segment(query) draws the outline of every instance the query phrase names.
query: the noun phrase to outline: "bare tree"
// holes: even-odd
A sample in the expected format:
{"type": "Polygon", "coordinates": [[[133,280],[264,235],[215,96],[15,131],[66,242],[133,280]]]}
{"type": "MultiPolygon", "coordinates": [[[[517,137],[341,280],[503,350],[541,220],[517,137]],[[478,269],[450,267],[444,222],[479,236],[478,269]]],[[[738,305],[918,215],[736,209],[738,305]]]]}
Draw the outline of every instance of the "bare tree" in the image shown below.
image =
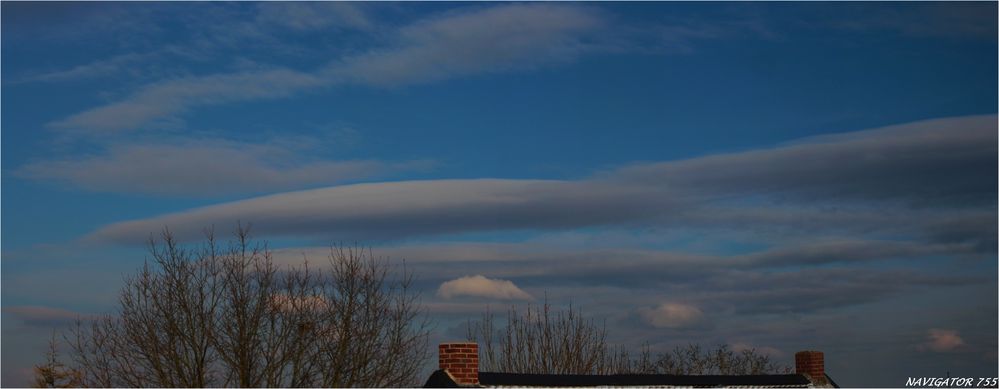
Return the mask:
{"type": "Polygon", "coordinates": [[[34,376],[32,386],[39,388],[62,388],[77,387],[81,385],[81,373],[66,366],[60,361],[58,349],[58,342],[54,331],[49,342],[48,349],[46,353],[46,360],[44,363],[34,366],[33,371],[34,376]]]}
{"type": "Polygon", "coordinates": [[[553,311],[547,302],[540,307],[528,306],[525,313],[520,314],[512,307],[508,313],[506,326],[501,329],[494,328],[494,316],[488,310],[479,321],[468,323],[467,339],[480,344],[480,369],[487,371],[532,374],[655,374],[700,375],[710,374],[731,375],[788,373],[791,369],[771,361],[770,357],[753,349],[734,351],[724,344],[713,349],[703,349],[697,345],[677,346],[672,351],[653,355],[648,344],[643,346],[637,356],[632,356],[626,349],[608,345],[606,327],[583,317],[580,311],[570,306],[566,311],[553,311]]]}
{"type": "Polygon", "coordinates": [[[744,349],[740,351],[734,351],[726,345],[720,345],[711,349],[707,349],[695,344],[689,344],[685,346],[677,346],[669,352],[660,353],[653,357],[647,345],[643,346],[642,350],[637,358],[631,360],[624,372],[636,374],[717,375],[790,374],[790,368],[772,361],[768,355],[759,352],[755,349],[744,349]]]}
{"type": "Polygon", "coordinates": [[[565,311],[552,311],[551,306],[546,302],[540,307],[528,305],[525,314],[520,314],[512,307],[508,313],[506,327],[501,330],[493,329],[493,315],[487,311],[480,322],[469,323],[467,338],[480,344],[480,368],[487,371],[541,374],[600,374],[610,371],[605,327],[583,318],[579,311],[571,307],[565,311]]]}
{"type": "Polygon", "coordinates": [[[196,249],[181,247],[168,231],[163,233],[161,242],[150,240],[151,265],[148,261],[138,274],[128,279],[120,295],[118,312],[87,323],[79,322],[68,337],[73,348],[72,358],[85,386],[174,387],[290,387],[413,386],[427,355],[428,323],[411,288],[413,277],[402,267],[401,277],[390,277],[390,270],[396,269],[385,260],[374,257],[371,251],[354,247],[332,247],[329,258],[330,270],[317,270],[305,265],[282,268],[273,263],[271,251],[264,245],[251,243],[247,230],[239,228],[233,240],[221,246],[209,231],[206,242],[196,249]]]}

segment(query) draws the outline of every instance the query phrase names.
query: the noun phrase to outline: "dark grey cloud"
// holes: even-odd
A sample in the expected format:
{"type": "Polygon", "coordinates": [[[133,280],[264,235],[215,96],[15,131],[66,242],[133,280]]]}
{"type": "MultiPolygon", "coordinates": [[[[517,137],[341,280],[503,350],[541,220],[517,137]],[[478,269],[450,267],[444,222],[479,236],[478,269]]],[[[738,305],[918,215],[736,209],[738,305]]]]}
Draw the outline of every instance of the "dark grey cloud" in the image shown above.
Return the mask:
{"type": "MultiPolygon", "coordinates": [[[[802,349],[823,349],[833,356],[856,355],[883,350],[912,353],[931,327],[957,330],[966,342],[995,342],[980,329],[957,325],[958,319],[921,315],[927,308],[949,300],[947,314],[972,312],[994,278],[979,273],[995,261],[996,134],[995,115],[936,120],[844,134],[809,138],[768,148],[668,162],[633,165],[578,180],[433,180],[352,185],[278,194],[109,225],[88,236],[94,242],[138,243],[167,225],[182,238],[197,239],[203,226],[253,222],[256,235],[358,239],[377,245],[376,254],[406,260],[429,311],[443,322],[444,337],[461,334],[459,322],[477,318],[487,308],[501,315],[511,304],[523,308],[524,301],[446,301],[432,294],[445,282],[471,275],[510,282],[526,294],[564,306],[570,301],[596,320],[609,323],[612,342],[634,348],[648,341],[656,351],[689,342],[761,347],[784,357],[802,349]],[[523,242],[497,243],[466,241],[415,244],[410,238],[478,232],[503,232],[525,229],[541,233],[523,242]],[[716,251],[669,246],[665,241],[696,234],[716,251]],[[728,238],[758,244],[750,248],[725,249],[728,238]],[[884,323],[906,315],[920,315],[887,330],[884,323]],[[614,235],[613,231],[643,231],[644,236],[628,238],[614,235]],[[646,241],[645,235],[661,234],[671,237],[646,241]]],[[[274,256],[282,264],[299,263],[304,252],[314,265],[323,260],[327,248],[282,248],[274,256]]],[[[829,368],[846,370],[839,358],[830,358],[829,368]]],[[[899,374],[884,372],[882,383],[899,374]]]]}
{"type": "Polygon", "coordinates": [[[930,120],[858,132],[812,137],[775,148],[709,156],[682,161],[644,164],[611,172],[612,179],[630,182],[643,182],[649,185],[667,185],[692,194],[725,198],[758,195],[797,201],[823,201],[846,202],[853,200],[888,201],[903,201],[914,206],[955,205],[979,205],[995,203],[997,167],[994,162],[999,150],[996,145],[999,138],[995,115],[930,120]]]}
{"type": "Polygon", "coordinates": [[[39,306],[7,306],[2,308],[2,312],[14,316],[19,320],[26,325],[34,327],[59,327],[71,324],[78,319],[86,319],[87,315],[82,315],[76,312],[58,308],[39,306]]]}
{"type": "MultiPolygon", "coordinates": [[[[393,258],[404,259],[422,274],[421,278],[430,286],[466,274],[478,274],[512,280],[533,294],[553,285],[584,287],[602,286],[628,288],[673,288],[679,286],[693,289],[723,280],[733,280],[744,275],[763,274],[792,274],[801,269],[815,268],[817,272],[849,269],[862,273],[885,266],[889,268],[921,267],[927,261],[946,262],[966,255],[967,247],[891,241],[837,240],[825,242],[791,244],[747,254],[719,255],[696,255],[679,251],[628,249],[555,248],[541,244],[507,245],[490,253],[476,244],[423,245],[411,248],[405,246],[377,250],[382,255],[389,255],[393,258]],[[462,251],[473,253],[469,256],[458,254],[462,251]],[[440,247],[439,254],[434,255],[435,247],[440,247]]],[[[278,252],[276,256],[283,264],[301,262],[303,252],[309,252],[308,258],[322,257],[323,249],[286,249],[278,252]]],[[[825,274],[803,276],[802,280],[825,277],[825,274]]]]}
{"type": "Polygon", "coordinates": [[[882,300],[887,297],[928,287],[961,286],[986,283],[990,280],[986,277],[942,275],[933,274],[926,272],[900,269],[876,270],[869,268],[834,268],[830,269],[804,269],[787,272],[736,271],[718,274],[701,285],[701,300],[711,301],[720,309],[728,309],[737,314],[800,314],[851,306],[882,300]]]}
{"type": "Polygon", "coordinates": [[[831,206],[806,199],[805,203],[789,203],[741,206],[723,206],[705,205],[681,211],[671,215],[671,224],[702,230],[725,230],[740,231],[761,236],[811,236],[815,234],[824,234],[844,236],[874,236],[881,235],[904,236],[916,236],[939,243],[973,243],[985,252],[996,251],[988,248],[988,241],[994,242],[995,227],[991,221],[995,218],[996,210],[994,206],[966,207],[945,206],[916,208],[894,204],[867,204],[861,201],[831,205],[831,206]]]}
{"type": "Polygon", "coordinates": [[[867,262],[903,258],[920,258],[931,256],[963,255],[974,252],[976,248],[966,245],[929,244],[916,241],[878,241],[851,239],[841,239],[837,240],[820,241],[809,243],[775,248],[762,252],[738,256],[735,262],[748,267],[770,267],[804,265],[818,265],[834,263],[867,262]]]}
{"type": "MultiPolygon", "coordinates": [[[[657,306],[665,298],[690,303],[707,312],[746,315],[769,314],[801,314],[859,305],[929,288],[959,287],[986,283],[990,280],[971,271],[951,270],[941,274],[931,270],[933,264],[959,263],[952,260],[962,256],[967,248],[930,243],[841,239],[827,242],[802,242],[744,254],[718,255],[699,255],[667,250],[572,248],[537,242],[494,244],[468,243],[426,244],[375,249],[377,253],[398,260],[405,259],[409,269],[418,274],[418,288],[434,291],[441,283],[472,273],[511,281],[533,296],[550,295],[555,299],[580,298],[591,301],[595,295],[607,300],[606,310],[657,306]]],[[[301,263],[304,254],[315,265],[328,249],[317,248],[279,249],[274,256],[282,264],[301,263]]]]}
{"type": "Polygon", "coordinates": [[[997,35],[997,23],[994,17],[997,11],[996,4],[983,2],[939,3],[933,1],[923,3],[911,3],[896,7],[874,7],[870,4],[853,4],[840,7],[849,17],[838,15],[830,20],[828,24],[835,28],[863,32],[891,32],[919,38],[933,37],[956,38],[973,38],[995,40],[997,35]]]}
{"type": "MultiPolygon", "coordinates": [[[[779,362],[793,366],[793,352],[806,349],[826,350],[831,373],[850,382],[867,383],[862,377],[844,375],[857,370],[845,366],[849,360],[864,359],[866,354],[886,350],[912,358],[915,345],[923,343],[928,328],[958,329],[962,335],[974,333],[983,338],[977,341],[995,342],[987,327],[996,321],[970,302],[983,300],[981,291],[994,281],[988,277],[944,274],[931,270],[868,267],[851,264],[845,267],[808,269],[792,271],[731,270],[719,269],[709,278],[670,282],[661,286],[624,285],[617,287],[567,284],[553,271],[544,289],[548,300],[558,309],[567,307],[569,302],[599,323],[607,322],[610,342],[634,350],[647,343],[656,351],[669,351],[673,346],[694,343],[709,347],[720,344],[754,346],[777,352],[779,362]],[[961,296],[945,306],[935,302],[943,296],[961,296]],[[979,319],[956,325],[972,317],[979,319]],[[972,330],[968,325],[985,328],[972,330]]],[[[487,308],[484,304],[434,306],[447,312],[448,323],[462,323],[470,318],[474,320],[487,308]]],[[[488,308],[502,319],[510,305],[494,304],[488,308]]],[[[961,355],[967,360],[982,359],[981,347],[976,355],[961,355]]],[[[898,376],[897,367],[889,375],[898,376]]],[[[523,304],[516,304],[518,310],[523,310],[523,304]]]]}
{"type": "Polygon", "coordinates": [[[776,147],[669,162],[635,165],[581,180],[512,180],[490,179],[437,180],[360,184],[278,194],[108,225],[88,236],[89,240],[137,243],[168,225],[181,239],[196,239],[204,227],[234,225],[239,221],[253,223],[262,236],[321,236],[343,239],[379,240],[463,232],[518,230],[567,230],[585,227],[619,225],[652,225],[676,228],[704,227],[753,230],[759,226],[774,225],[790,229],[847,230],[851,232],[915,234],[922,225],[936,225],[937,232],[923,231],[943,239],[983,240],[970,228],[951,237],[939,231],[941,223],[978,223],[996,214],[996,116],[978,116],[925,121],[878,129],[811,138],[776,147]]]}
{"type": "Polygon", "coordinates": [[[955,214],[933,219],[927,223],[921,228],[927,239],[934,242],[969,245],[982,254],[993,254],[999,251],[997,244],[998,237],[995,208],[989,212],[971,212],[963,214],[955,214]]]}

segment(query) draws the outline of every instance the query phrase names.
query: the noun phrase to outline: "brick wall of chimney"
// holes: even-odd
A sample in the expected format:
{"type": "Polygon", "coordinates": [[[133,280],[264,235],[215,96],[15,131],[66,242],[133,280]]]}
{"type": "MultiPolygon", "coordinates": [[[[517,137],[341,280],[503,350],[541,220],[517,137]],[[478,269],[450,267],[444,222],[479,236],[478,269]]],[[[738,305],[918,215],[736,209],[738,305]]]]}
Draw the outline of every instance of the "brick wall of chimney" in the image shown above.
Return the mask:
{"type": "Polygon", "coordinates": [[[469,342],[461,342],[459,343],[444,343],[439,345],[439,368],[446,371],[456,380],[454,381],[460,385],[479,385],[478,370],[478,344],[469,342]]]}
{"type": "Polygon", "coordinates": [[[811,379],[813,383],[820,384],[824,384],[826,381],[824,369],[824,354],[820,351],[800,351],[795,354],[796,373],[806,375],[811,379]]]}

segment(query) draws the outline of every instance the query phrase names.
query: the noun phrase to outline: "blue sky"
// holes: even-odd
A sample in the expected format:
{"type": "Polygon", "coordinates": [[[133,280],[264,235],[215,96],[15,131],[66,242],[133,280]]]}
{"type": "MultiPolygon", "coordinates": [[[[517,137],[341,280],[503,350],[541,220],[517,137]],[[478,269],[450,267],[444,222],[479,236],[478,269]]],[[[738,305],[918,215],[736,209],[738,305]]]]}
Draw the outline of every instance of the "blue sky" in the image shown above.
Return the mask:
{"type": "Polygon", "coordinates": [[[228,230],[238,222],[252,223],[256,236],[274,243],[280,260],[294,263],[303,251],[317,258],[331,241],[356,241],[413,265],[430,314],[438,323],[434,341],[462,336],[461,324],[490,307],[519,306],[546,296],[554,305],[573,303],[608,323],[613,342],[632,347],[648,342],[658,350],[689,342],[759,348],[788,364],[798,349],[825,350],[828,373],[848,386],[901,386],[907,376],[996,376],[997,340],[996,147],[997,78],[996,3],[2,3],[2,381],[25,385],[25,369],[40,361],[47,336],[70,317],[111,310],[122,276],[142,265],[144,240],[165,226],[192,243],[206,225],[228,230]]]}

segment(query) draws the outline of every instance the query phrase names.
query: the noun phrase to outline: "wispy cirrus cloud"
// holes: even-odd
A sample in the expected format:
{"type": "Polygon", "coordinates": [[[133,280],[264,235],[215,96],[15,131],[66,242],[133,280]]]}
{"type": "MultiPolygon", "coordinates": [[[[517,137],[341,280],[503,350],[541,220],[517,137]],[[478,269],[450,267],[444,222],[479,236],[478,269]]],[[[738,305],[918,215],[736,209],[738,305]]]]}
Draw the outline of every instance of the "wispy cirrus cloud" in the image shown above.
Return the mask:
{"type": "MultiPolygon", "coordinates": [[[[961,217],[982,218],[995,214],[995,208],[986,206],[995,198],[996,129],[994,115],[936,120],[804,140],[791,144],[739,153],[714,155],[678,161],[635,165],[581,180],[526,180],[480,179],[392,182],[342,186],[278,194],[149,218],[113,224],[92,233],[89,240],[141,243],[149,232],[168,226],[183,239],[196,238],[204,225],[233,225],[238,220],[253,221],[262,235],[315,235],[319,233],[354,239],[388,239],[473,231],[561,230],[585,227],[637,224],[715,228],[738,228],[736,223],[807,224],[793,228],[828,228],[801,220],[801,209],[835,220],[851,228],[869,228],[868,232],[900,230],[900,221],[911,222],[911,212],[922,212],[933,217],[916,225],[936,224],[961,217]],[[743,216],[734,220],[716,214],[722,208],[743,216]]],[[[995,242],[970,228],[971,237],[957,239],[995,242]]]]}
{"type": "Polygon", "coordinates": [[[311,2],[269,3],[256,3],[257,13],[256,19],[257,23],[271,24],[299,31],[312,30],[325,30],[333,28],[344,29],[358,29],[362,30],[374,28],[376,23],[363,9],[363,3],[341,2],[311,2]]]}
{"type": "MultiPolygon", "coordinates": [[[[458,11],[416,22],[395,32],[392,44],[360,54],[332,60],[325,66],[309,71],[280,68],[257,71],[184,77],[164,80],[144,86],[132,95],[113,103],[87,110],[50,123],[52,127],[70,131],[106,133],[137,129],[148,122],[180,113],[197,106],[243,101],[284,97],[292,94],[345,83],[356,83],[379,86],[396,86],[488,72],[525,68],[572,59],[586,49],[585,38],[601,27],[600,17],[582,7],[559,5],[514,5],[478,7],[469,11],[458,11]]],[[[316,24],[316,20],[297,17],[291,27],[307,28],[316,24]]],[[[360,14],[353,15],[343,18],[356,26],[367,23],[360,14]]],[[[283,12],[302,13],[287,7],[279,7],[283,12]]]]}
{"type": "MultiPolygon", "coordinates": [[[[95,58],[61,69],[33,69],[28,73],[5,78],[6,85],[39,82],[69,82],[114,77],[129,77],[148,86],[157,84],[154,79],[180,81],[197,73],[196,69],[207,63],[215,63],[214,68],[227,69],[253,58],[259,58],[272,68],[269,61],[255,54],[259,52],[296,57],[313,54],[311,50],[294,43],[294,39],[305,35],[351,30],[371,30],[379,27],[368,13],[364,4],[344,2],[317,2],[309,3],[208,4],[198,8],[200,12],[177,12],[181,7],[171,4],[137,6],[133,4],[65,6],[48,5],[37,7],[40,12],[15,11],[26,21],[36,20],[39,25],[59,25],[45,32],[49,34],[58,35],[58,39],[90,39],[101,42],[105,46],[117,47],[117,54],[95,58]],[[151,51],[129,41],[137,38],[141,40],[162,37],[167,43],[151,51]],[[73,20],[62,20],[56,15],[73,14],[73,20]],[[174,30],[170,36],[163,38],[164,30],[174,30]],[[171,66],[163,66],[168,58],[171,66]]],[[[141,89],[132,96],[140,97],[141,89]]],[[[39,39],[37,33],[30,38],[39,39]]]]}
{"type": "Polygon", "coordinates": [[[23,166],[14,172],[19,176],[34,180],[58,182],[91,191],[153,194],[158,195],[205,196],[239,193],[265,192],[319,185],[327,185],[350,180],[388,175],[402,171],[425,170],[433,164],[428,160],[393,162],[370,160],[334,160],[317,157],[315,149],[328,146],[329,142],[311,138],[289,139],[252,143],[219,139],[185,139],[163,140],[153,143],[127,143],[111,144],[106,153],[66,159],[37,161],[23,166]]]}
{"type": "Polygon", "coordinates": [[[926,3],[910,4],[903,7],[888,7],[884,8],[872,7],[868,4],[854,4],[846,6],[843,10],[852,10],[849,17],[834,17],[829,23],[832,27],[854,31],[885,31],[917,37],[940,37],[955,38],[968,37],[995,40],[997,32],[995,21],[992,15],[996,13],[996,4],[969,2],[960,4],[926,3]]]}
{"type": "Polygon", "coordinates": [[[572,60],[593,47],[585,40],[605,26],[598,14],[587,8],[561,5],[543,4],[525,5],[520,4],[483,8],[472,12],[452,13],[416,22],[399,30],[399,44],[392,48],[380,49],[334,62],[327,72],[354,82],[379,86],[393,86],[438,80],[473,74],[527,68],[572,60]]]}
{"type": "Polygon", "coordinates": [[[56,82],[87,79],[103,76],[114,75],[121,75],[128,66],[149,59],[157,54],[149,53],[144,54],[136,53],[127,53],[108,58],[102,59],[79,65],[66,69],[34,73],[11,79],[4,80],[5,84],[18,84],[32,82],[56,82]]]}
{"type": "Polygon", "coordinates": [[[121,101],[85,111],[51,123],[51,126],[71,131],[81,130],[88,132],[111,133],[123,130],[134,129],[147,122],[181,112],[195,105],[215,104],[219,103],[286,96],[292,93],[329,84],[330,80],[324,79],[312,74],[286,69],[275,69],[241,73],[182,78],[163,81],[146,86],[136,93],[121,101]]]}

